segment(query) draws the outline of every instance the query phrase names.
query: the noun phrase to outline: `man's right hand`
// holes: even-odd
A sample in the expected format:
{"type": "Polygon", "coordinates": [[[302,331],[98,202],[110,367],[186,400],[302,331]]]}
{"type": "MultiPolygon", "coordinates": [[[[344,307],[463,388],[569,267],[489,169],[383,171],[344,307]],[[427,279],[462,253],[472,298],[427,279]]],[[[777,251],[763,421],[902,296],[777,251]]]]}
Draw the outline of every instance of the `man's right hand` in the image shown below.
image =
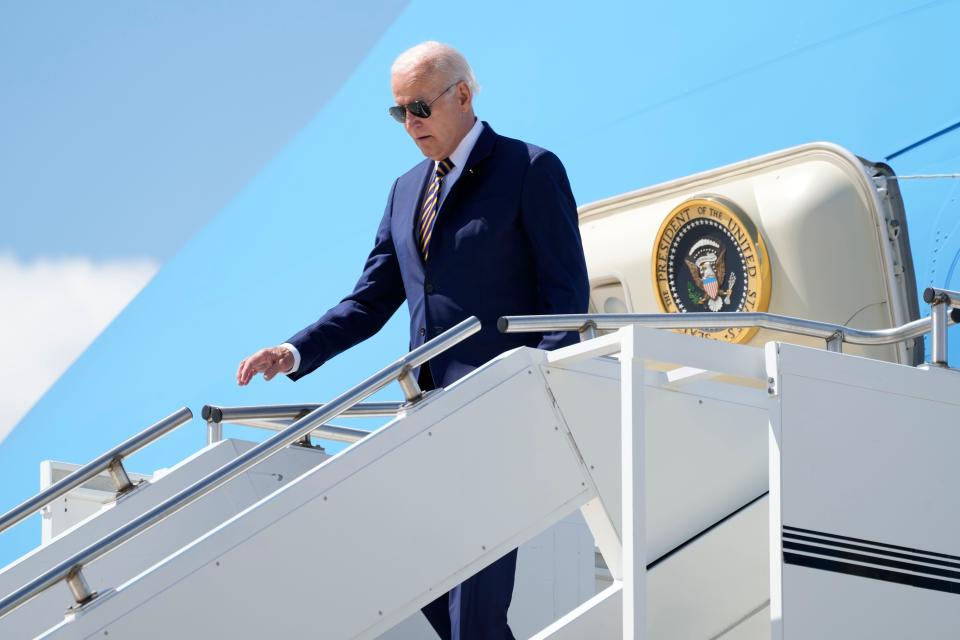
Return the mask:
{"type": "Polygon", "coordinates": [[[268,381],[278,374],[288,372],[293,368],[294,360],[293,355],[286,347],[279,346],[262,349],[241,361],[237,371],[236,377],[238,385],[245,386],[258,373],[263,373],[264,379],[268,381]]]}

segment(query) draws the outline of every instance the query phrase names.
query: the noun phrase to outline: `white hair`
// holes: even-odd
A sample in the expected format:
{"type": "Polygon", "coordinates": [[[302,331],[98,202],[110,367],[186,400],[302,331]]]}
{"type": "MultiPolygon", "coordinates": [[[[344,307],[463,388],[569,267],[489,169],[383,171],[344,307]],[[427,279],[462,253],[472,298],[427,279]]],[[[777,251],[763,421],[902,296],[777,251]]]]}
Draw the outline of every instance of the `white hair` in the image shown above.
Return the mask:
{"type": "Polygon", "coordinates": [[[427,41],[414,46],[400,54],[395,60],[391,68],[391,75],[401,72],[412,72],[417,75],[428,76],[439,76],[445,78],[447,83],[463,81],[467,83],[471,91],[475,96],[479,92],[480,88],[472,69],[463,55],[451,46],[435,41],[427,41]]]}

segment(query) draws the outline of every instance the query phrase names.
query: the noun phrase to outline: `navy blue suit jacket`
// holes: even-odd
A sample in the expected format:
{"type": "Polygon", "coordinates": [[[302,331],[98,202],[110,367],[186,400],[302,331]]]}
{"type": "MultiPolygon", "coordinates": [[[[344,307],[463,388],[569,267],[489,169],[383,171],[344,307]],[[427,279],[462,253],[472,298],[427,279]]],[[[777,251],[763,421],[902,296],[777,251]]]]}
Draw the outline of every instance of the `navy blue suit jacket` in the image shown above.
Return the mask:
{"type": "Polygon", "coordinates": [[[406,299],[410,314],[410,348],[416,347],[474,314],[481,320],[482,331],[430,361],[431,374],[437,386],[446,386],[504,351],[523,345],[551,349],[576,342],[577,333],[500,334],[495,323],[503,315],[582,313],[587,309],[589,286],[579,232],[576,206],[563,165],[555,155],[541,148],[496,134],[486,122],[459,178],[442,203],[432,235],[428,261],[422,260],[414,230],[428,179],[432,177],[434,161],[426,159],[395,181],[370,254],[354,291],[314,323],[287,340],[300,351],[301,363],[292,380],[306,375],[332,357],[376,333],[406,299]]]}

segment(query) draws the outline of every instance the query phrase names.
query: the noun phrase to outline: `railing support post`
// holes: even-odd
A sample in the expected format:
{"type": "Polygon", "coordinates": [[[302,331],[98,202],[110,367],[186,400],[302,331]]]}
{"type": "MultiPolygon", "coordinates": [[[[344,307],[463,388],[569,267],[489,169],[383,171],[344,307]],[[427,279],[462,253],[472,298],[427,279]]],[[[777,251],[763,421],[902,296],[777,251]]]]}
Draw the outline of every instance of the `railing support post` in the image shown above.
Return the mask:
{"type": "Polygon", "coordinates": [[[621,348],[621,522],[623,575],[622,608],[623,639],[642,640],[646,638],[646,605],[647,601],[646,566],[647,562],[646,539],[646,503],[644,387],[645,380],[643,355],[639,353],[640,329],[635,324],[619,329],[621,348]]]}
{"type": "Polygon", "coordinates": [[[82,573],[83,567],[79,565],[70,570],[66,577],[66,582],[76,603],[81,606],[95,597],[96,593],[92,592],[82,573]]]}
{"type": "Polygon", "coordinates": [[[223,439],[223,430],[222,423],[218,421],[211,421],[213,420],[207,422],[207,445],[210,445],[220,441],[223,439]]]}
{"type": "Polygon", "coordinates": [[[826,349],[831,352],[841,353],[843,350],[844,337],[842,332],[838,331],[828,338],[826,340],[826,349]]]}
{"type": "Polygon", "coordinates": [[[311,449],[315,448],[312,441],[310,433],[306,434],[300,439],[294,442],[292,446],[296,446],[311,449]]]}
{"type": "Polygon", "coordinates": [[[407,367],[402,372],[398,380],[407,402],[411,403],[415,402],[421,398],[423,394],[419,385],[413,374],[412,368],[407,367]]]}
{"type": "Polygon", "coordinates": [[[126,492],[133,488],[134,484],[129,477],[125,469],[121,458],[117,458],[109,463],[107,470],[115,485],[117,494],[121,494],[126,492]]]}
{"type": "Polygon", "coordinates": [[[940,367],[947,367],[947,304],[942,301],[934,301],[931,305],[932,330],[931,331],[931,364],[940,367]]]}
{"type": "Polygon", "coordinates": [[[956,291],[927,287],[923,293],[923,300],[930,305],[931,323],[931,352],[930,365],[948,368],[947,329],[949,322],[960,322],[960,291],[956,291]]]}
{"type": "Polygon", "coordinates": [[[598,335],[596,325],[594,322],[590,321],[586,323],[579,329],[580,341],[583,342],[596,338],[598,335]]]}

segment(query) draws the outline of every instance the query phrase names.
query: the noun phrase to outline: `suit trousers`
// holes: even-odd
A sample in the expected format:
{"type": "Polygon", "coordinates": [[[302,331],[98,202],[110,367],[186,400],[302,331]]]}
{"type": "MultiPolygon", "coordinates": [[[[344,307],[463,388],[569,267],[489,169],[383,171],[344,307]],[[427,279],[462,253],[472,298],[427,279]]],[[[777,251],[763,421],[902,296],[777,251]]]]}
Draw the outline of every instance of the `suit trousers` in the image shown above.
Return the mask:
{"type": "MultiPolygon", "coordinates": [[[[511,601],[514,584],[517,555],[516,548],[487,567],[422,608],[422,612],[442,640],[515,640],[507,621],[507,612],[511,601]]],[[[418,380],[422,390],[426,391],[435,389],[428,363],[421,367],[418,380]]]]}

